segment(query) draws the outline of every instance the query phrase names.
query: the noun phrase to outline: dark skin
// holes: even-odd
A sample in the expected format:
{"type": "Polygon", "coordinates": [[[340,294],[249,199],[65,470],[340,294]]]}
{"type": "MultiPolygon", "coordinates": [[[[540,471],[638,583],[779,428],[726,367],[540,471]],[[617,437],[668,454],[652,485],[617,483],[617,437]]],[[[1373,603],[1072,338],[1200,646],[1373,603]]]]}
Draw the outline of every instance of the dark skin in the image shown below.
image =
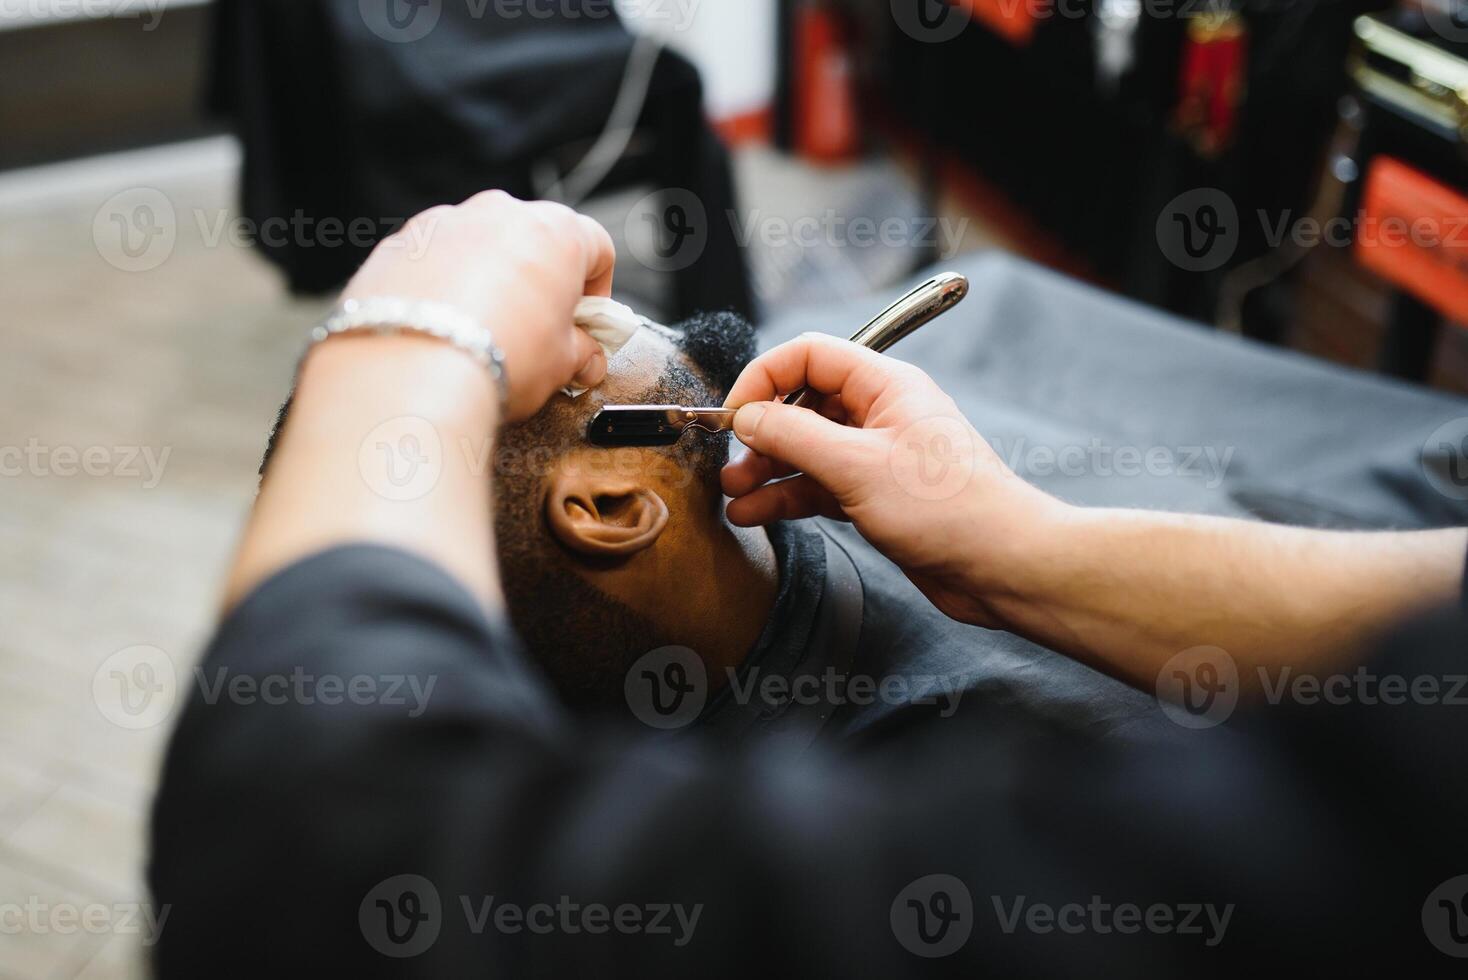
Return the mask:
{"type": "MultiPolygon", "coordinates": [[[[723,494],[693,475],[690,460],[676,462],[663,452],[644,448],[603,449],[587,445],[555,459],[544,485],[543,509],[548,532],[571,558],[575,574],[648,620],[672,643],[688,647],[702,656],[713,684],[723,682],[728,667],[737,667],[758,641],[779,587],[774,554],[764,528],[736,528],[725,519],[723,494]]],[[[683,358],[668,338],[650,329],[643,329],[610,361],[604,383],[575,400],[557,393],[543,411],[557,422],[583,429],[604,404],[636,402],[665,375],[671,358],[683,358]]],[[[695,436],[687,435],[684,448],[696,454],[695,436]]]]}

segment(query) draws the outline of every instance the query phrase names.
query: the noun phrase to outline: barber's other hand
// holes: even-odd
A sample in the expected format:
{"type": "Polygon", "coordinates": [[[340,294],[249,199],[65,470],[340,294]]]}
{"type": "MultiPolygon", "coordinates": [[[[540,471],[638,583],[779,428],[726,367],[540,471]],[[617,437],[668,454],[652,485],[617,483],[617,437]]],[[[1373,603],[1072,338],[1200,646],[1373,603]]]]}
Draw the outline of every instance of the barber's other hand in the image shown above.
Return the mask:
{"type": "Polygon", "coordinates": [[[557,389],[569,383],[591,388],[605,378],[606,360],[598,345],[573,323],[574,307],[583,295],[610,295],[615,250],[607,231],[593,220],[557,203],[520,201],[501,191],[488,191],[455,206],[440,206],[421,213],[379,244],[345,290],[343,299],[385,297],[425,300],[448,304],[474,317],[490,329],[504,353],[509,384],[508,421],[532,416],[557,389]]]}
{"type": "Polygon", "coordinates": [[[1003,574],[1024,551],[1026,535],[1056,520],[1064,506],[1012,474],[951,400],[922,370],[844,340],[810,333],[761,355],[747,367],[730,392],[725,406],[739,408],[734,431],[750,451],[728,465],[722,476],[729,521],[741,527],[819,515],[853,522],[864,537],[899,566],[939,609],[960,621],[998,626],[989,601],[1003,587],[1003,574]],[[824,396],[816,411],[784,405],[774,399],[808,385],[824,396]]]}

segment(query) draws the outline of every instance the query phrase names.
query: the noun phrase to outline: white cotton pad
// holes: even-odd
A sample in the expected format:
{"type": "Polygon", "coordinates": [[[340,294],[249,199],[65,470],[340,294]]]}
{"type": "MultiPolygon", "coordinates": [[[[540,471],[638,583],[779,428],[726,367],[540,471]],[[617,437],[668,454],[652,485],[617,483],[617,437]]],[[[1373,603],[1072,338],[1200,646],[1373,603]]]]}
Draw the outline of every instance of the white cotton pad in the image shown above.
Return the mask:
{"type": "MultiPolygon", "coordinates": [[[[643,318],[626,305],[605,297],[584,297],[577,305],[574,315],[575,324],[586,331],[601,347],[608,361],[626,344],[642,325],[643,318]]],[[[578,397],[588,389],[568,387],[561,389],[570,397],[578,397]]]]}

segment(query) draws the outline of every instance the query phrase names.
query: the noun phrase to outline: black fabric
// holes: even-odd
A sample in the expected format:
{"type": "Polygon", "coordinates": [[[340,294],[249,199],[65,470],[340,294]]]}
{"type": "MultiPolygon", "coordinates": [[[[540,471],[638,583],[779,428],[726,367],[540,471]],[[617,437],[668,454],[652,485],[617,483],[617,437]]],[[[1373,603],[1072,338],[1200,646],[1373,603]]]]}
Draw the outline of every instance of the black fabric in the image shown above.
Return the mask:
{"type": "MultiPolygon", "coordinates": [[[[254,222],[297,221],[313,232],[257,242],[265,255],[285,272],[293,289],[311,293],[336,288],[354,272],[377,237],[328,243],[313,230],[332,222],[368,221],[378,234],[434,205],[457,203],[484,189],[499,188],[523,198],[538,197],[531,172],[539,165],[569,170],[604,128],[634,44],[608,0],[562,0],[497,6],[464,0],[222,0],[217,4],[211,106],[235,122],[245,147],[243,213],[254,222]],[[409,44],[385,38],[384,6],[433,29],[409,44]]],[[[666,49],[659,57],[637,127],[636,148],[605,181],[613,187],[634,183],[693,192],[711,219],[735,207],[729,156],[704,120],[701,78],[688,60],[666,49]]],[[[706,310],[731,309],[751,319],[755,312],[741,251],[729,222],[709,219],[706,242],[697,259],[673,275],[673,315],[681,319],[706,310]]]]}
{"type": "Polygon", "coordinates": [[[768,527],[768,536],[775,555],[779,577],[777,595],[760,637],[731,680],[708,703],[700,720],[704,727],[721,728],[723,716],[734,709],[735,690],[759,675],[772,674],[787,678],[792,676],[805,660],[825,586],[826,567],[824,550],[815,532],[799,523],[781,522],[768,527]]]}
{"type": "MultiPolygon", "coordinates": [[[[205,675],[409,676],[439,679],[416,715],[397,705],[191,697],[170,746],[154,811],[149,878],[155,901],[171,911],[154,964],[160,976],[745,976],[766,974],[834,976],[979,975],[1034,977],[1148,976],[1237,977],[1265,966],[1345,975],[1458,976],[1461,964],[1430,944],[1459,942],[1454,878],[1468,868],[1468,784],[1456,777],[1468,739],[1468,711],[1445,705],[1283,706],[1236,719],[1234,738],[1122,746],[967,714],[910,728],[866,753],[773,755],[690,738],[649,740],[578,726],[560,710],[504,632],[444,573],[407,554],[362,545],[329,551],[284,570],[249,597],[221,627],[201,667],[205,675]],[[1063,913],[1076,932],[1024,916],[1026,908],[1114,907],[1166,905],[1195,932],[1103,929],[1102,912],[1063,913]],[[683,909],[685,929],[589,932],[573,910],[594,905],[683,909]],[[964,942],[943,959],[926,959],[914,925],[917,908],[954,912],[964,942]],[[482,914],[486,903],[568,908],[544,933],[482,914]],[[930,901],[934,874],[957,904],[930,901]]],[[[1369,668],[1410,678],[1463,674],[1465,618],[1444,613],[1397,639],[1369,668]]]]}
{"type": "Polygon", "coordinates": [[[906,727],[967,712],[986,714],[997,727],[1013,719],[1023,727],[1048,727],[1077,734],[1124,739],[1179,739],[1186,734],[1163,716],[1154,700],[1117,680],[1011,634],[959,624],[940,613],[899,570],[846,525],[822,520],[774,524],[769,532],[781,575],[780,590],[761,638],[729,684],[711,699],[700,720],[705,728],[753,737],[775,727],[794,678],[809,676],[817,681],[799,692],[804,699],[826,703],[832,708],[819,736],[831,743],[858,739],[865,745],[892,738],[906,727]],[[852,560],[861,585],[860,630],[848,667],[829,683],[809,664],[828,661],[810,648],[816,615],[828,586],[822,536],[830,536],[852,560]],[[772,677],[783,682],[767,690],[758,683],[772,677]]]}
{"type": "MultiPolygon", "coordinates": [[[[1468,416],[1468,400],[1230,336],[1110,294],[1008,255],[985,252],[943,264],[970,277],[968,299],[888,352],[927,371],[1020,476],[1056,495],[1077,503],[1213,514],[1337,528],[1424,528],[1468,525],[1468,503],[1437,491],[1424,474],[1424,445],[1439,426],[1468,416]],[[1118,469],[1114,456],[1120,449],[1168,453],[1172,467],[1118,469]],[[1100,463],[1062,470],[1058,454],[1095,445],[1100,463]]],[[[761,344],[770,347],[809,330],[847,336],[901,290],[789,313],[762,329],[761,344]]]]}

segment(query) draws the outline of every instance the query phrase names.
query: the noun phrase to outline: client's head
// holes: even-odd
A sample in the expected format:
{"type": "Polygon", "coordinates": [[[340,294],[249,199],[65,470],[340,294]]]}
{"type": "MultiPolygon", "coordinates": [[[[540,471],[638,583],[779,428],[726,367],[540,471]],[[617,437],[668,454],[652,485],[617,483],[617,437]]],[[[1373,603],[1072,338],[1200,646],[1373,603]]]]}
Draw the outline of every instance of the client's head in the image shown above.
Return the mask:
{"type": "Polygon", "coordinates": [[[752,327],[738,316],[720,314],[698,318],[672,329],[643,328],[610,362],[605,382],[576,400],[557,394],[533,419],[506,428],[497,447],[494,471],[495,525],[503,582],[512,621],[526,644],[569,700],[585,704],[620,697],[624,669],[646,650],[682,639],[667,621],[687,610],[685,589],[706,589],[717,574],[717,555],[731,533],[724,519],[718,472],[729,455],[729,435],[690,430],[673,447],[600,449],[587,441],[588,424],[604,404],[718,405],[754,350],[752,327]]]}

